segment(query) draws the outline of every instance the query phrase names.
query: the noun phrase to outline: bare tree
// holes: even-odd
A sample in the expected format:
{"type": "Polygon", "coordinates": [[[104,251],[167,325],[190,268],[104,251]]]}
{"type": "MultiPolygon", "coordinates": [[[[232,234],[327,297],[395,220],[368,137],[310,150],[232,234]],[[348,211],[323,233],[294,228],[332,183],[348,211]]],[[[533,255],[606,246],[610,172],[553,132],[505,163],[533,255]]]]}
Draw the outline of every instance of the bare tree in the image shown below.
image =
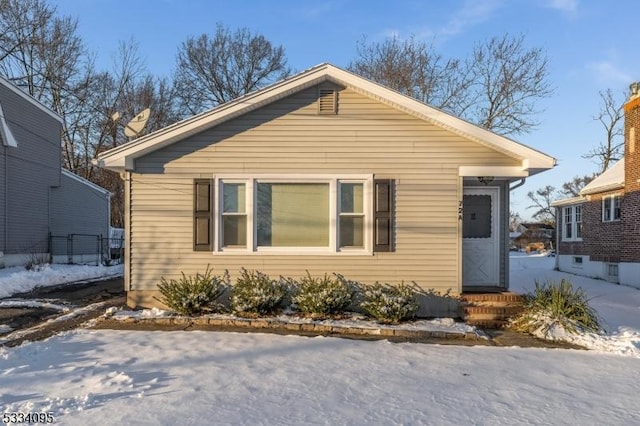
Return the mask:
{"type": "Polygon", "coordinates": [[[600,173],[606,171],[611,165],[622,157],[624,153],[623,124],[624,113],[623,112],[623,102],[616,99],[611,89],[607,89],[604,91],[600,91],[599,95],[601,99],[601,108],[599,114],[593,118],[605,128],[606,140],[600,142],[598,146],[592,149],[581,157],[588,159],[595,159],[600,168],[600,173]]]}
{"type": "Polygon", "coordinates": [[[515,37],[505,35],[499,38],[494,38],[476,46],[471,57],[465,60],[455,59],[446,59],[431,45],[412,37],[404,41],[394,37],[378,43],[367,43],[365,38],[357,46],[358,57],[348,66],[351,71],[436,107],[445,110],[495,132],[507,135],[529,132],[537,123],[534,118],[537,113],[536,103],[539,99],[550,96],[553,92],[548,82],[548,62],[542,48],[525,48],[523,36],[515,37]]]}
{"type": "Polygon", "coordinates": [[[233,32],[218,23],[214,36],[203,34],[197,37],[189,37],[179,48],[177,54],[177,67],[174,74],[175,94],[185,114],[194,114],[241,96],[290,75],[283,46],[273,46],[264,36],[251,33],[246,27],[233,32]]]}
{"type": "Polygon", "coordinates": [[[414,36],[404,41],[395,36],[382,41],[369,43],[365,37],[357,43],[357,59],[351,62],[348,69],[357,74],[384,85],[423,102],[439,108],[455,112],[459,114],[468,108],[468,102],[465,98],[465,94],[471,85],[470,73],[463,68],[463,64],[457,59],[444,59],[442,55],[436,52],[433,45],[419,40],[414,36]]]}
{"type": "Polygon", "coordinates": [[[92,55],[87,52],[81,39],[77,34],[77,22],[74,18],[57,16],[55,8],[49,7],[44,0],[0,0],[0,72],[25,91],[62,116],[62,161],[64,167],[112,191],[112,224],[121,225],[123,208],[122,184],[118,175],[93,167],[91,161],[100,152],[128,141],[121,126],[111,118],[117,110],[125,123],[143,108],[152,107],[153,112],[148,124],[153,129],[164,127],[178,119],[169,82],[144,74],[144,65],[138,56],[137,45],[134,41],[120,44],[112,70],[99,72],[95,70],[92,55]]]}
{"type": "Polygon", "coordinates": [[[548,185],[535,191],[531,191],[527,193],[527,196],[533,203],[526,208],[530,209],[531,208],[536,209],[531,217],[544,223],[555,224],[556,215],[555,212],[555,208],[550,205],[555,200],[557,195],[555,187],[548,185]]]}
{"type": "Polygon", "coordinates": [[[507,34],[502,37],[495,37],[475,47],[471,67],[475,83],[469,97],[474,100],[474,106],[467,118],[486,128],[505,135],[526,133],[538,124],[533,117],[541,111],[536,109],[536,102],[542,98],[550,96],[553,92],[548,81],[548,61],[542,48],[525,48],[523,36],[513,38],[507,34]]]}
{"type": "Polygon", "coordinates": [[[580,195],[580,191],[588,184],[598,175],[594,174],[591,174],[593,175],[576,176],[570,181],[563,183],[560,192],[563,196],[570,197],[577,197],[580,195]]]}
{"type": "Polygon", "coordinates": [[[513,232],[517,231],[518,227],[522,222],[522,220],[518,212],[512,211],[510,211],[509,224],[509,232],[513,232]]]}

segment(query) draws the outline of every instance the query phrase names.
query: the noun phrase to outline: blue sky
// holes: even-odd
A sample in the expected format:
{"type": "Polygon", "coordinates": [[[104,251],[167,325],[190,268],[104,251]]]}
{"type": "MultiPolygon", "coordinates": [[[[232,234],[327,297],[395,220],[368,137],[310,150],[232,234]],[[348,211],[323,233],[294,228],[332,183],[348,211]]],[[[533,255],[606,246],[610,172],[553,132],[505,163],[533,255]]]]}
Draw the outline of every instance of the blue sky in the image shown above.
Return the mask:
{"type": "Polygon", "coordinates": [[[530,215],[526,193],[549,184],[557,187],[574,176],[597,171],[596,164],[580,157],[605,138],[604,128],[592,119],[600,109],[598,91],[610,88],[620,96],[632,81],[640,80],[638,5],[636,0],[601,1],[597,0],[416,0],[401,1],[361,0],[302,1],[284,0],[244,1],[240,0],[50,0],[60,13],[78,17],[80,33],[91,51],[96,53],[98,66],[108,68],[119,42],[134,38],[139,44],[139,50],[150,73],[170,76],[174,65],[176,49],[188,36],[214,32],[217,21],[230,28],[246,27],[265,36],[272,42],[284,46],[290,66],[298,71],[326,61],[345,68],[356,55],[356,42],[366,36],[369,41],[380,41],[393,34],[405,39],[412,35],[433,43],[442,55],[466,58],[476,43],[506,33],[524,36],[527,47],[543,47],[549,59],[550,81],[556,92],[551,98],[540,101],[539,125],[532,133],[514,137],[518,141],[558,158],[558,167],[529,179],[526,184],[512,193],[512,208],[525,218],[530,215]]]}

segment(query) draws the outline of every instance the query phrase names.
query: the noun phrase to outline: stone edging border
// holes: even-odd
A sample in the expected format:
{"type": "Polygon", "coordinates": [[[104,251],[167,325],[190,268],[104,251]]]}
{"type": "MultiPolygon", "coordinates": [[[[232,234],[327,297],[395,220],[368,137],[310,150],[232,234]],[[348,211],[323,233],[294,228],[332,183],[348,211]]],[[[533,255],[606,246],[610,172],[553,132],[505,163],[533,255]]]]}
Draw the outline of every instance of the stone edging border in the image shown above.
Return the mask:
{"type": "Polygon", "coordinates": [[[196,327],[206,327],[228,329],[239,329],[247,331],[253,330],[258,331],[278,331],[299,334],[313,333],[319,335],[333,335],[356,336],[381,339],[390,338],[398,338],[412,340],[443,339],[486,340],[486,337],[473,332],[452,332],[442,331],[401,329],[383,326],[377,327],[369,327],[345,326],[315,323],[305,323],[289,322],[273,319],[218,318],[206,317],[192,317],[176,316],[174,317],[140,318],[136,317],[120,318],[109,318],[109,320],[125,324],[146,326],[153,325],[159,326],[196,327]]]}

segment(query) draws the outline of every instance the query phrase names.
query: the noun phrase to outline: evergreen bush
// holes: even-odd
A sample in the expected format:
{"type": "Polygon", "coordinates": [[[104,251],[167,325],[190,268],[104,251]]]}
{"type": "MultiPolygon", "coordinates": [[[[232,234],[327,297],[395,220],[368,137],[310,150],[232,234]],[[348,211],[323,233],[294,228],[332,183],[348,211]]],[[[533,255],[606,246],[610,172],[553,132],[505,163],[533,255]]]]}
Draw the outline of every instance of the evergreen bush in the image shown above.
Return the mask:
{"type": "Polygon", "coordinates": [[[414,317],[419,307],[417,300],[416,293],[412,288],[403,283],[397,286],[393,286],[388,284],[381,284],[377,282],[375,284],[364,288],[363,296],[363,300],[360,305],[361,309],[367,314],[383,324],[396,324],[402,321],[410,319],[414,317]]]}
{"type": "Polygon", "coordinates": [[[564,328],[568,333],[575,333],[582,331],[600,332],[601,327],[597,312],[590,306],[586,294],[582,288],[573,289],[572,285],[567,279],[563,279],[558,283],[551,281],[541,284],[536,280],[534,293],[525,294],[524,311],[512,321],[511,326],[514,330],[545,336],[551,328],[558,325],[564,328]]]}
{"type": "Polygon", "coordinates": [[[188,276],[181,272],[182,277],[178,280],[171,279],[168,281],[162,276],[161,282],[158,286],[161,296],[158,300],[167,306],[172,310],[183,315],[198,315],[205,312],[213,312],[222,310],[222,305],[217,303],[217,299],[224,293],[227,287],[229,279],[226,270],[224,276],[213,275],[213,271],[208,265],[206,271],[202,274],[198,273],[194,276],[188,276]]]}
{"type": "Polygon", "coordinates": [[[292,290],[292,299],[293,307],[302,313],[313,316],[323,316],[332,315],[344,312],[352,303],[355,291],[347,280],[340,275],[336,275],[330,276],[326,274],[322,278],[318,277],[312,277],[307,270],[307,275],[299,280],[291,280],[292,290]]]}
{"type": "Polygon", "coordinates": [[[242,268],[234,286],[231,289],[230,301],[232,310],[239,315],[266,315],[271,314],[277,311],[287,293],[286,287],[282,280],[273,280],[267,275],[258,271],[249,271],[244,268],[242,268]]]}

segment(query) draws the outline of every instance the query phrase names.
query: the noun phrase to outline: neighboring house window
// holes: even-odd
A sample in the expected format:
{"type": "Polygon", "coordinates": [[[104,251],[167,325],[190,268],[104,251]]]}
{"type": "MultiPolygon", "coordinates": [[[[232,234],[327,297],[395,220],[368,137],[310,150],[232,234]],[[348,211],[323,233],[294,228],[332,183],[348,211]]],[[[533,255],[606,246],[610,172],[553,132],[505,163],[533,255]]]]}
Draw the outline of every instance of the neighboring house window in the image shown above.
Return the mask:
{"type": "Polygon", "coordinates": [[[620,220],[621,212],[621,195],[612,195],[604,197],[602,203],[603,209],[603,213],[602,220],[606,222],[609,221],[615,221],[620,220]]]}
{"type": "Polygon", "coordinates": [[[220,251],[231,252],[265,252],[288,251],[297,253],[350,251],[355,252],[372,251],[373,231],[373,213],[372,204],[373,180],[370,176],[347,179],[315,177],[294,179],[278,177],[260,177],[239,179],[222,177],[218,179],[218,235],[217,246],[220,251]]]}
{"type": "Polygon", "coordinates": [[[579,266],[581,266],[583,263],[583,258],[580,256],[574,256],[573,259],[573,264],[579,266]]]}
{"type": "Polygon", "coordinates": [[[562,227],[562,237],[564,241],[578,241],[582,240],[582,205],[574,205],[574,206],[563,207],[563,213],[562,218],[563,222],[562,227]]]}
{"type": "Polygon", "coordinates": [[[610,277],[618,277],[619,275],[619,269],[618,264],[614,263],[606,263],[605,266],[606,270],[606,274],[610,277]]]}

